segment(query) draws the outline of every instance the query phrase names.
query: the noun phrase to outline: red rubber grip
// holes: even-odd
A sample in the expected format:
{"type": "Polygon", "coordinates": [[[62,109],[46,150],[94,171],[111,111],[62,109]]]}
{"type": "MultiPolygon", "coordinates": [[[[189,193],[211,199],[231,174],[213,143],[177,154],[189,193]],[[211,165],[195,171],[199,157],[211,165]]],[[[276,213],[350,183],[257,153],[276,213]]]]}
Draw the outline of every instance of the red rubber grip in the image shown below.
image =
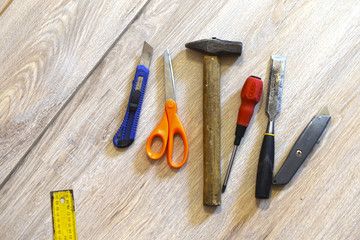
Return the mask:
{"type": "Polygon", "coordinates": [[[237,124],[240,125],[247,127],[250,121],[254,111],[256,104],[260,101],[262,94],[263,87],[263,83],[261,79],[257,77],[251,76],[249,77],[248,77],[243,86],[241,93],[241,105],[239,109],[237,124]]]}

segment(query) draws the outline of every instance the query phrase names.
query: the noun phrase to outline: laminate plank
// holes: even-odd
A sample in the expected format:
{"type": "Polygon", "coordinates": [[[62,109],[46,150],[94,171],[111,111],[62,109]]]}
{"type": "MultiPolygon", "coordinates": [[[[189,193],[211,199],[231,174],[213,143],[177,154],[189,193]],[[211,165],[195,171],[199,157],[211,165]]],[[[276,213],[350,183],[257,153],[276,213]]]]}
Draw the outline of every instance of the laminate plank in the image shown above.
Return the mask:
{"type": "Polygon", "coordinates": [[[11,6],[0,19],[1,28],[0,33],[0,61],[2,65],[0,72],[1,79],[0,84],[0,143],[2,147],[0,151],[0,184],[19,163],[39,138],[56,115],[83,82],[102,57],[112,45],[116,39],[128,26],[146,4],[146,0],[126,1],[76,1],[64,0],[62,1],[14,1],[11,6]]]}
{"type": "MultiPolygon", "coordinates": [[[[52,237],[49,191],[72,188],[75,196],[77,226],[79,239],[330,239],[359,239],[360,205],[358,198],[360,132],[358,125],[360,118],[360,101],[359,66],[360,61],[359,24],[359,7],[356,1],[273,2],[253,1],[251,5],[244,1],[171,1],[152,0],[76,94],[30,152],[17,172],[0,191],[0,223],[0,239],[29,238],[48,239],[52,237]],[[255,109],[254,116],[239,148],[227,189],[218,208],[204,207],[202,203],[203,157],[202,148],[202,54],[184,49],[185,42],[214,36],[224,39],[244,41],[244,50],[242,58],[221,58],[222,154],[222,173],[225,173],[233,144],[241,87],[249,75],[257,75],[263,79],[266,94],[270,54],[287,55],[282,108],[276,123],[276,145],[275,172],[279,169],[292,145],[308,122],[327,103],[332,119],[321,140],[289,184],[284,187],[273,187],[271,199],[259,201],[254,198],[257,163],[267,120],[265,112],[265,94],[255,109]],[[189,156],[187,164],[179,170],[170,169],[164,157],[156,162],[148,159],[144,150],[147,138],[160,120],[164,110],[163,50],[167,47],[172,57],[175,78],[178,113],[189,136],[189,156]],[[144,39],[154,47],[154,55],[135,142],[127,150],[117,150],[112,143],[112,138],[124,116],[135,68],[138,63],[144,39]]],[[[175,151],[175,158],[181,157],[181,152],[175,151]]],[[[175,148],[180,146],[182,141],[175,141],[175,148]]]]}

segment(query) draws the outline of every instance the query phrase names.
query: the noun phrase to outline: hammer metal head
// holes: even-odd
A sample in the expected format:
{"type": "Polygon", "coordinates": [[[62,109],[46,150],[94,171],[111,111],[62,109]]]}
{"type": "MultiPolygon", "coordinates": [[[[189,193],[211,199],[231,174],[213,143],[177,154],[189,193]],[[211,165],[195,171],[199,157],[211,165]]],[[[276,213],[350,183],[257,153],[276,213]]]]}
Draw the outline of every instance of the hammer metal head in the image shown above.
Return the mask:
{"type": "Polygon", "coordinates": [[[205,39],[192,42],[188,43],[185,44],[185,47],[194,50],[201,52],[208,55],[214,55],[218,56],[225,55],[238,55],[240,56],[242,52],[242,42],[232,41],[221,40],[214,37],[211,39],[205,39]]]}

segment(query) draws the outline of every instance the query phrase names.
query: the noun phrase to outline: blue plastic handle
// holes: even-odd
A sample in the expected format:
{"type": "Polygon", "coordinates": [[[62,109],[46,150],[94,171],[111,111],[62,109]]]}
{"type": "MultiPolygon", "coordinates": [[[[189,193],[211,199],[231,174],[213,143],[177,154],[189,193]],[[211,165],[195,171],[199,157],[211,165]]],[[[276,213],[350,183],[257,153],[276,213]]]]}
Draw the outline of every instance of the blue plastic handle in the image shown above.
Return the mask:
{"type": "Polygon", "coordinates": [[[132,88],[126,113],[123,121],[118,131],[114,136],[113,141],[114,145],[119,148],[124,148],[130,146],[135,139],[136,131],[140,115],[141,109],[142,104],[147,83],[149,73],[149,69],[143,65],[138,65],[136,71],[134,79],[132,83],[132,88]],[[140,77],[142,77],[142,84],[139,98],[137,95],[139,94],[139,90],[135,90],[136,85],[140,77]]]}

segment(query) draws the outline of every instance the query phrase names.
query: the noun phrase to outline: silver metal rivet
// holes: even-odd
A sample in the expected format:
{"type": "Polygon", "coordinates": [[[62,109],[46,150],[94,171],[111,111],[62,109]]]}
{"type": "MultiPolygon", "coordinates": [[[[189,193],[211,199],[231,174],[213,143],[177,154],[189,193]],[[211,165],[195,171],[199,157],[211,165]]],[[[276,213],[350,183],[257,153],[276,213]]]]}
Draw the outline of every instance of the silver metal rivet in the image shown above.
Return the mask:
{"type": "Polygon", "coordinates": [[[303,153],[302,150],[298,149],[296,152],[297,156],[302,156],[303,153]]]}

